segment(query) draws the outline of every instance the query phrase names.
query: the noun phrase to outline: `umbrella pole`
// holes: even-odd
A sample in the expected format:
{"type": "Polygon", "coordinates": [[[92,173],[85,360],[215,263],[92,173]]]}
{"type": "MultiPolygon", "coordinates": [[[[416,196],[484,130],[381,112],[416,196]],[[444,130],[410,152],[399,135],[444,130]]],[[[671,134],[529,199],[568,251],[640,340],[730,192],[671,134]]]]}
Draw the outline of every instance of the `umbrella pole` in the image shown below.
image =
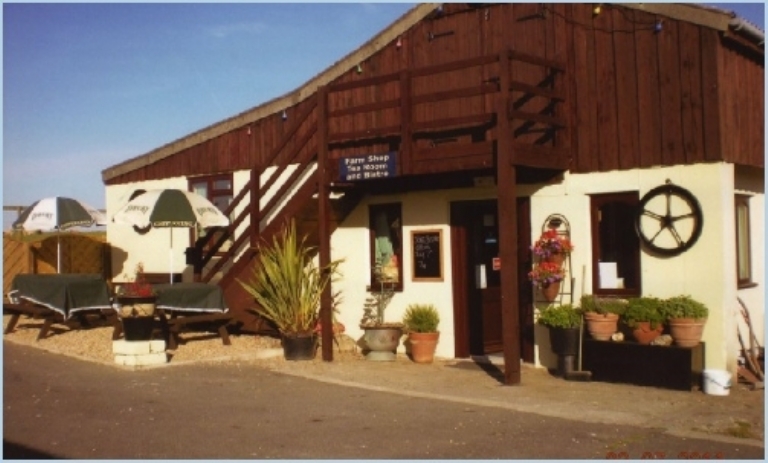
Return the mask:
{"type": "Polygon", "coordinates": [[[170,264],[169,283],[173,285],[173,260],[174,262],[173,255],[173,227],[169,227],[170,233],[170,243],[171,241],[170,250],[170,264]]]}
{"type": "Polygon", "coordinates": [[[60,229],[57,233],[57,273],[61,274],[61,254],[60,233],[60,229]]]}

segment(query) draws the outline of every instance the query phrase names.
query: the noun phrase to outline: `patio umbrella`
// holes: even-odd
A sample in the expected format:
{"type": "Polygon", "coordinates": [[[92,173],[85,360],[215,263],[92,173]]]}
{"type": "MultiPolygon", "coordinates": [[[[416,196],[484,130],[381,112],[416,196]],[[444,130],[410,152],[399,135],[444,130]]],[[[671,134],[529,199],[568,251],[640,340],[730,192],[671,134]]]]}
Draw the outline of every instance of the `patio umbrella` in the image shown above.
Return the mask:
{"type": "Polygon", "coordinates": [[[12,225],[15,230],[38,231],[57,231],[57,272],[61,274],[61,258],[60,231],[75,227],[87,227],[106,224],[106,218],[100,211],[80,201],[70,198],[57,196],[44,198],[37,201],[23,211],[12,225]]]}
{"type": "Polygon", "coordinates": [[[173,228],[179,227],[190,228],[199,225],[205,228],[217,226],[224,227],[229,225],[229,220],[217,207],[204,197],[195,193],[177,189],[159,189],[157,190],[150,190],[131,200],[116,212],[113,217],[113,221],[120,224],[133,225],[143,229],[149,226],[160,228],[169,228],[171,240],[170,259],[170,282],[173,283],[173,228]]]}

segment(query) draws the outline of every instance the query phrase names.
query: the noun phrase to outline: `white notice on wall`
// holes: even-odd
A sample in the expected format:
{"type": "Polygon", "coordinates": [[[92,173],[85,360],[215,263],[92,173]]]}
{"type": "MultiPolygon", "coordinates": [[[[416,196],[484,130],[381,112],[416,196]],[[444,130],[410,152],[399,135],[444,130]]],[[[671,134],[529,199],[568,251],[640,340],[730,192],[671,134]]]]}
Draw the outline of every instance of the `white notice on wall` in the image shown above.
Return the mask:
{"type": "Polygon", "coordinates": [[[599,281],[601,289],[613,289],[618,288],[617,266],[617,262],[599,262],[599,281]]]}
{"type": "Polygon", "coordinates": [[[486,270],[485,265],[481,264],[476,265],[475,271],[476,283],[476,289],[483,289],[487,288],[486,270]]]}

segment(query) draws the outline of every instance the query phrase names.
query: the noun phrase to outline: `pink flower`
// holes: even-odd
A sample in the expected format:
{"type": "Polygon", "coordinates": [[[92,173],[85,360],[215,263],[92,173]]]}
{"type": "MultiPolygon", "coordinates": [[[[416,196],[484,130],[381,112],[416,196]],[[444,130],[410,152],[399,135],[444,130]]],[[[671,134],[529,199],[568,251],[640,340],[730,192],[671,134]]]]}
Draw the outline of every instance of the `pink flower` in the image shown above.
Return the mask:
{"type": "Polygon", "coordinates": [[[560,235],[555,229],[551,229],[544,232],[531,248],[535,256],[546,259],[550,257],[554,254],[568,254],[573,251],[574,247],[570,240],[566,236],[560,235]]]}

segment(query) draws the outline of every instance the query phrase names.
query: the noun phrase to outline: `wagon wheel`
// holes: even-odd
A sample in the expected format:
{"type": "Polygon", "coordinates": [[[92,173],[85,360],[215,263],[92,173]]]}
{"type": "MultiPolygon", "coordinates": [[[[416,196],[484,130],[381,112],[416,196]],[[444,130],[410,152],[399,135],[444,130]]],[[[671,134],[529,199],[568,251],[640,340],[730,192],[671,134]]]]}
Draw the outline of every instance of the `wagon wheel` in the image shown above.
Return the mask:
{"type": "Polygon", "coordinates": [[[635,229],[638,236],[644,245],[655,253],[666,256],[673,256],[681,254],[694,245],[702,232],[703,224],[703,217],[701,208],[697,200],[687,189],[668,183],[655,188],[644,195],[639,204],[635,220],[635,229]]]}

